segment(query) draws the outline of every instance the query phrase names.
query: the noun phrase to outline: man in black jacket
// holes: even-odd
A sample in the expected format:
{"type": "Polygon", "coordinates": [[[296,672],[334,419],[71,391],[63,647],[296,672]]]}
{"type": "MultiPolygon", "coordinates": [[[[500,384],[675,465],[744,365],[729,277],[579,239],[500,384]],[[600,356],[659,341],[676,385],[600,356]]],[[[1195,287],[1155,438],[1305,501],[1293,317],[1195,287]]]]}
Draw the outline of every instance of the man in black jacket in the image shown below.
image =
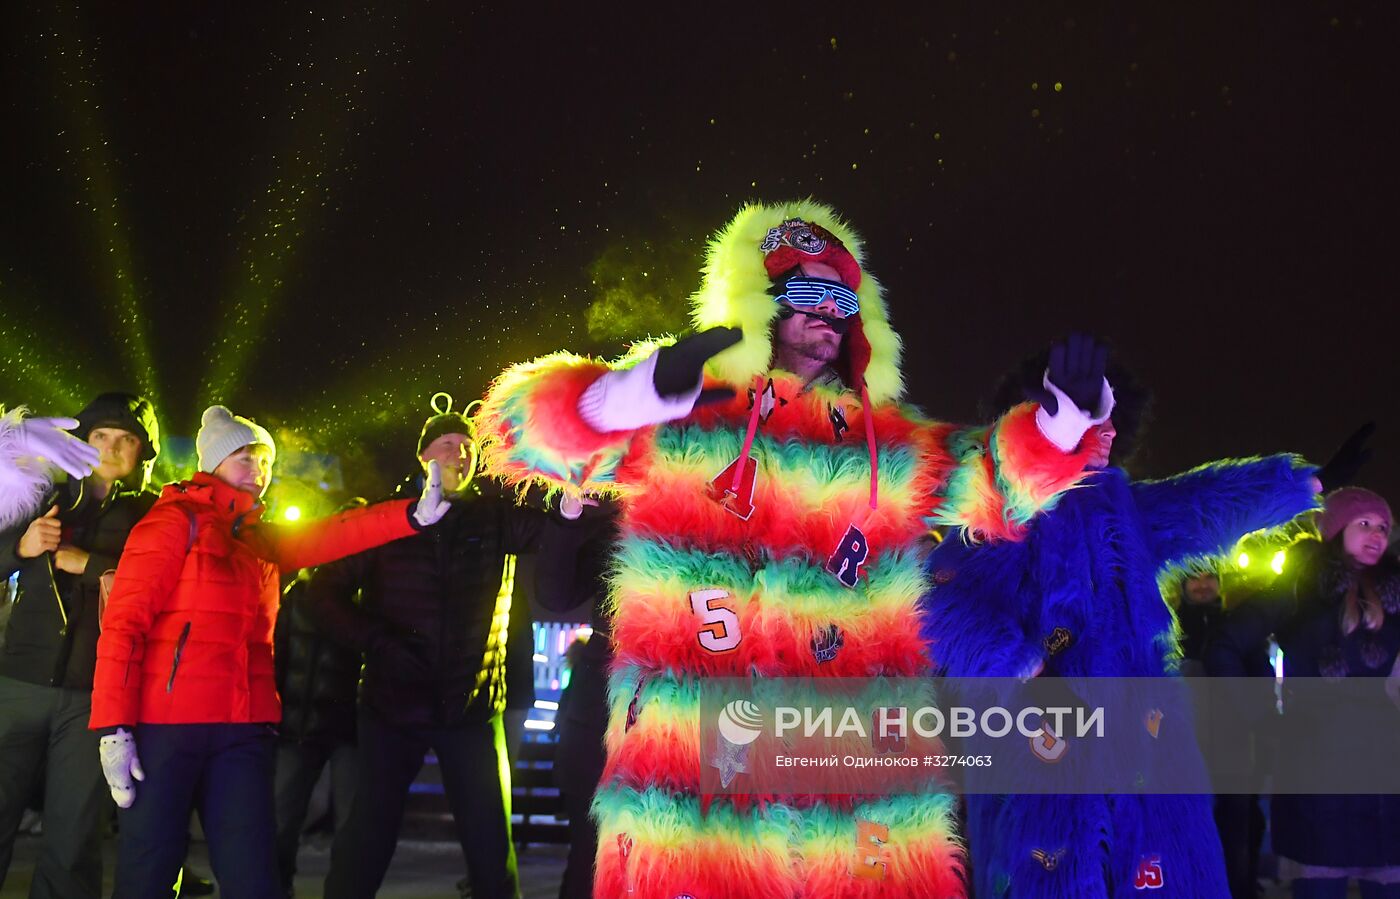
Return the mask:
{"type": "Polygon", "coordinates": [[[59,484],[41,515],[0,534],[0,578],[19,573],[18,592],[0,653],[0,886],[5,882],[20,818],[40,771],[46,766],[43,845],[30,888],[30,897],[99,897],[101,889],[100,829],[109,805],[98,754],[98,735],[88,729],[98,627],[102,573],[114,569],[130,530],[157,498],[145,489],[159,446],[159,431],[152,403],[134,394],[101,394],[79,414],[75,435],[101,451],[98,466],[89,477],[59,484]]]}
{"type": "MultiPolygon", "coordinates": [[[[356,777],[356,696],[362,659],[359,653],[334,641],[316,625],[306,607],[306,593],[312,571],[304,571],[284,590],[274,636],[274,655],[277,686],[282,705],[275,769],[276,844],[281,884],[287,897],[292,897],[297,854],[311,796],[322,770],[329,765],[335,828],[338,832],[348,819],[356,777]]],[[[340,510],[368,505],[365,499],[355,498],[340,510]]]]}
{"type": "Polygon", "coordinates": [[[419,457],[424,466],[437,460],[452,506],[436,528],[318,569],[305,597],[314,616],[335,639],[365,654],[358,711],[359,776],[348,822],[336,834],[324,895],[335,898],[374,896],[392,859],[408,790],[430,748],[435,752],[470,875],[472,894],[479,899],[517,896],[515,863],[498,751],[502,746],[500,715],[505,703],[505,651],[516,554],[535,551],[572,571],[580,530],[560,518],[520,506],[470,484],[476,458],[470,425],[463,416],[447,411],[428,420],[419,438],[419,457]],[[363,594],[358,606],[350,600],[357,589],[363,594]]]}

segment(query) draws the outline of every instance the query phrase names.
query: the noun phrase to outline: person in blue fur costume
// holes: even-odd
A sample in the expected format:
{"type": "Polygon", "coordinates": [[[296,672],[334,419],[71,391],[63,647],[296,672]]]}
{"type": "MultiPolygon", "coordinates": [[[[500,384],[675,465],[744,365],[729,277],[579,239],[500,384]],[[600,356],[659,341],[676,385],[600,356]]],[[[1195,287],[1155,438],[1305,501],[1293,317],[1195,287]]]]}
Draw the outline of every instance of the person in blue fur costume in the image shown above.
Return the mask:
{"type": "MultiPolygon", "coordinates": [[[[952,677],[1160,677],[1176,675],[1178,641],[1173,613],[1161,597],[1157,577],[1164,569],[1225,552],[1246,533],[1283,524],[1317,505],[1316,469],[1289,455],[1211,463],[1162,481],[1133,481],[1109,460],[1130,446],[1147,401],[1124,371],[1109,375],[1119,401],[1114,416],[1084,437],[1102,448],[1089,467],[1100,470],[1037,519],[1024,543],[971,545],[953,531],[931,553],[926,566],[933,586],[925,598],[924,637],[940,674],[952,677]]],[[[1136,895],[1146,887],[1159,896],[1229,897],[1210,795],[974,795],[968,797],[968,835],[974,891],[978,899],[1086,899],[1136,895]]],[[[1039,379],[1022,375],[1007,382],[1035,395],[1039,379]]],[[[1043,372],[1043,362],[1022,371],[1043,372]]]]}

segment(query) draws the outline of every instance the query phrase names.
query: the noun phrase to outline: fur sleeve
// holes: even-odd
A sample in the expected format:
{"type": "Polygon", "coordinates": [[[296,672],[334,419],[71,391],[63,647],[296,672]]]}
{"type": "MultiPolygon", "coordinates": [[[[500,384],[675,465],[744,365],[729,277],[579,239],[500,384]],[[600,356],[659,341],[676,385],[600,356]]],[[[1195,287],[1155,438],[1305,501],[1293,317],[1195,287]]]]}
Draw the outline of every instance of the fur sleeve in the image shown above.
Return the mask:
{"type": "Polygon", "coordinates": [[[38,516],[45,495],[52,485],[48,467],[21,456],[20,437],[20,424],[24,416],[24,407],[17,407],[6,413],[0,406],[0,530],[5,530],[38,516]]]}
{"type": "Polygon", "coordinates": [[[1243,536],[1258,530],[1280,526],[1302,513],[1318,507],[1310,483],[1317,469],[1293,455],[1278,455],[1263,458],[1228,460],[1207,464],[1167,480],[1135,482],[1131,489],[1145,530],[1149,550],[1158,569],[1224,553],[1243,536]]]}
{"type": "Polygon", "coordinates": [[[635,431],[599,432],[589,426],[578,412],[578,402],[585,390],[611,367],[602,362],[561,352],[511,367],[495,380],[484,398],[476,419],[481,446],[483,472],[518,487],[538,485],[550,490],[567,489],[603,495],[618,493],[618,471],[635,431]]]}
{"type": "Polygon", "coordinates": [[[1036,421],[1036,405],[1028,403],[1013,407],[990,428],[970,431],[952,431],[945,439],[944,448],[955,464],[947,480],[941,504],[932,517],[933,524],[963,527],[973,540],[1021,540],[1035,515],[1054,507],[1062,493],[1084,478],[1088,451],[1082,448],[1067,453],[1060,450],[1041,431],[1036,421]]]}
{"type": "Polygon", "coordinates": [[[1040,600],[1025,582],[1029,568],[1027,543],[1004,542],[974,546],[966,544],[959,533],[952,533],[930,553],[925,566],[931,585],[921,602],[921,634],[938,673],[952,677],[1014,677],[1023,674],[1043,653],[1038,643],[1029,637],[1026,625],[1027,603],[1040,600]]]}

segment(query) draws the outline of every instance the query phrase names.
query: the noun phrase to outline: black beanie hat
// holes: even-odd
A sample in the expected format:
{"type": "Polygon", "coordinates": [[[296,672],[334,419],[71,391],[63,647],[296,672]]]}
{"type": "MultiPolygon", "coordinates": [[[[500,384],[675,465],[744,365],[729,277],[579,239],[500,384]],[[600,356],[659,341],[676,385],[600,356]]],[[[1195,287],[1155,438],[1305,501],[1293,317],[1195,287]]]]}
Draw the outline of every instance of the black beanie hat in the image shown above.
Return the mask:
{"type": "Polygon", "coordinates": [[[80,425],[71,432],[79,439],[86,441],[92,429],[103,427],[119,428],[137,435],[142,441],[141,461],[153,460],[159,453],[159,428],[154,408],[150,401],[138,395],[120,392],[111,392],[98,395],[76,416],[80,425]]]}
{"type": "Polygon", "coordinates": [[[448,394],[439,391],[430,399],[430,406],[437,414],[427,419],[420,434],[418,442],[417,452],[420,457],[425,448],[438,438],[446,434],[460,434],[474,440],[474,427],[463,414],[452,411],[452,397],[448,394]],[[445,404],[440,408],[438,402],[440,398],[445,398],[445,404]]]}

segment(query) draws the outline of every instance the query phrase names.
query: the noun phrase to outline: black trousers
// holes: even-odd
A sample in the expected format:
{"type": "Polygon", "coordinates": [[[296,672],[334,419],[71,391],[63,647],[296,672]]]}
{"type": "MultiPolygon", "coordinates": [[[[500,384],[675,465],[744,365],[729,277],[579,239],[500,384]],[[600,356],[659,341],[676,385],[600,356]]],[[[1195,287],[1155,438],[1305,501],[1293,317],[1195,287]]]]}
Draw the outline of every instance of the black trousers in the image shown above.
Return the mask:
{"type": "Polygon", "coordinates": [[[558,899],[592,899],[595,861],[598,845],[597,823],[591,815],[590,807],[605,764],[603,740],[605,728],[605,710],[600,709],[596,720],[569,720],[561,723],[555,763],[555,780],[561,792],[568,820],[570,847],[558,899]]]}
{"type": "Polygon", "coordinates": [[[354,899],[374,896],[382,884],[394,854],[409,789],[429,749],[435,752],[459,839],[466,860],[474,899],[515,899],[518,892],[515,860],[498,751],[500,718],[448,727],[395,727],[369,707],[360,706],[358,718],[359,770],[349,818],[336,834],[325,889],[326,899],[354,899]]]}
{"type": "Polygon", "coordinates": [[[303,742],[279,741],[276,753],[275,779],[276,841],[279,872],[284,889],[292,887],[295,876],[297,855],[311,797],[323,768],[330,765],[331,797],[336,831],[343,827],[347,819],[352,802],[357,771],[355,744],[313,740],[303,742]]]}
{"type": "Polygon", "coordinates": [[[92,691],[39,686],[0,676],[0,886],[4,885],[12,857],[13,845],[25,806],[45,765],[43,837],[29,892],[31,899],[98,899],[102,882],[101,829],[112,807],[100,767],[98,734],[87,729],[92,691]]]}
{"type": "Polygon", "coordinates": [[[1221,794],[1215,798],[1214,817],[1221,840],[1232,899],[1254,899],[1257,895],[1262,841],[1265,829],[1265,820],[1257,795],[1221,794]]]}

